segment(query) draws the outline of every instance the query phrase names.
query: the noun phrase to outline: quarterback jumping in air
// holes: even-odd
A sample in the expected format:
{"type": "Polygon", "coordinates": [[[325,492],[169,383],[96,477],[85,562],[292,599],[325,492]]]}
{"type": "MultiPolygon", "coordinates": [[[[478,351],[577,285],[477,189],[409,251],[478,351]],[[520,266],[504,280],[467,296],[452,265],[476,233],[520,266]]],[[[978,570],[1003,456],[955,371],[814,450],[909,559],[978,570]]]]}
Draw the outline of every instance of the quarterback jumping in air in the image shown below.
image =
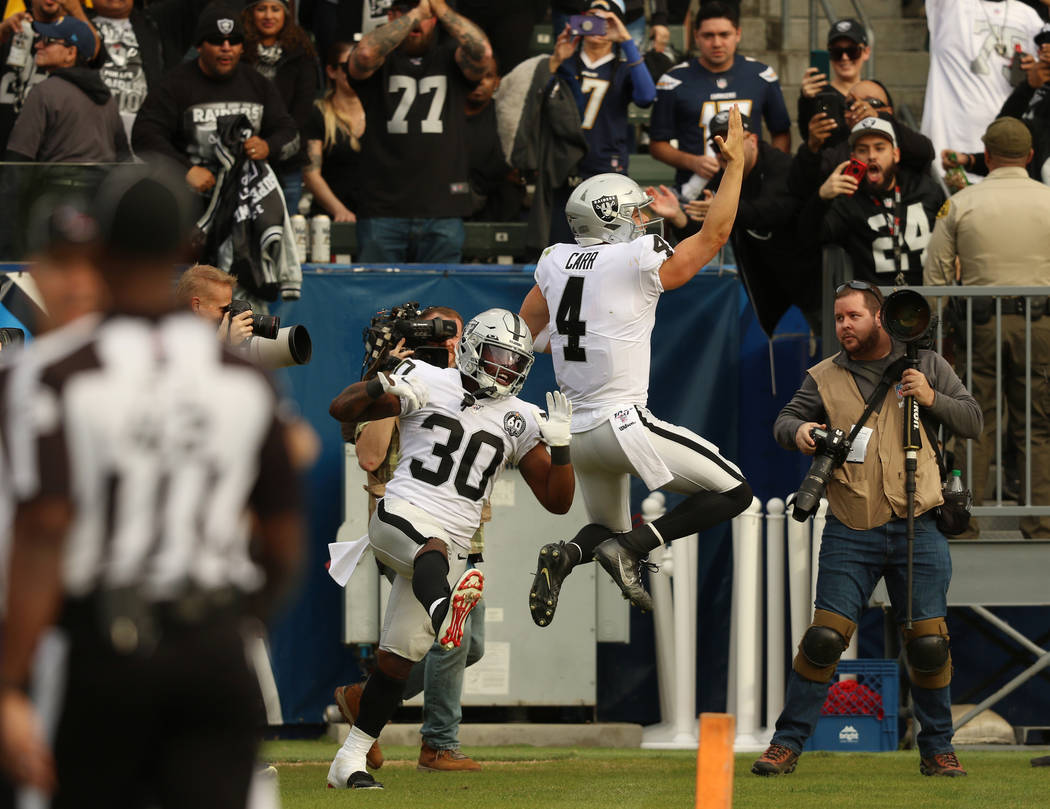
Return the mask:
{"type": "Polygon", "coordinates": [[[456,368],[441,368],[407,359],[390,374],[348,386],[330,405],[330,414],[344,424],[400,415],[401,454],[393,476],[369,523],[369,543],[377,559],[396,573],[383,623],[376,668],[365,685],[355,723],[330,767],[327,784],[334,788],[381,788],[366,770],[366,755],[399,704],[412,664],[423,658],[436,639],[448,648],[460,645],[464,621],[481,596],[484,584],[482,571],[465,566],[471,538],[480,524],[482,505],[507,462],[515,464],[541,504],[554,514],[567,513],[574,495],[574,478],[569,456],[571,404],[561,392],[547,393],[547,415],[517,398],[533,362],[532,340],[523,319],[505,309],[490,309],[469,321],[456,351],[456,368]]]}
{"type": "Polygon", "coordinates": [[[658,420],[647,408],[651,337],[659,295],[686,284],[727,242],[736,213],[743,170],[743,134],[739,109],[733,107],[727,139],[714,139],[728,162],[723,181],[701,230],[672,249],[661,236],[645,231],[654,222],[646,208],[665,215],[666,189],[650,197],[633,180],[618,174],[602,174],[581,182],[571,196],[565,211],[577,244],[556,244],[544,250],[535,272],[536,282],[519,311],[537,341],[547,332],[558,385],[572,403],[573,458],[590,522],[571,541],[544,545],[528,602],[534,622],[545,627],[553,619],[561,584],[575,565],[596,559],[637,607],[651,610],[652,600],[641,583],[640,568],[651,549],[733,518],[751,503],[752,491],[738,468],[720,455],[717,448],[689,430],[658,420]],[[653,523],[631,530],[628,486],[632,475],[649,486],[687,495],[686,499],[653,523]]]}

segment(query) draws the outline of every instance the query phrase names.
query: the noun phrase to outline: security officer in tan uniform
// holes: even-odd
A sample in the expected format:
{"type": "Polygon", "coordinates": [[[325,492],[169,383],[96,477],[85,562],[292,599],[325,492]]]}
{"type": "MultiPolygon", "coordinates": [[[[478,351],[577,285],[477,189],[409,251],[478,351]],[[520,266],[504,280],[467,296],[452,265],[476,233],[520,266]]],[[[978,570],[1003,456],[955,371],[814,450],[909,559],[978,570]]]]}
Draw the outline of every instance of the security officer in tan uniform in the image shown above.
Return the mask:
{"type": "MultiPolygon", "coordinates": [[[[941,422],[958,435],[977,436],[981,428],[981,410],[944,359],[932,351],[919,350],[918,367],[897,371],[906,346],[892,340],[881,324],[882,295],[865,281],[851,281],[837,289],[834,310],[837,337],[843,350],[810,369],[802,385],[778,416],[773,432],[780,445],[814,455],[813,427],[838,428],[848,433],[863,414],[865,403],[886,373],[893,384],[857,434],[845,463],[836,468],[825,489],[829,505],[821,546],[813,622],[802,637],[789,680],[784,706],[769,747],[751,769],[760,776],[792,773],[808,736],[812,735],[841,653],[846,649],[878,580],[884,577],[897,624],[905,623],[907,550],[906,528],[905,453],[902,447],[904,398],[913,395],[929,428],[941,422]]],[[[913,622],[911,630],[901,628],[916,714],[922,728],[917,738],[923,775],[965,776],[954,752],[950,694],[951,664],[945,620],[951,565],[947,541],[937,528],[933,510],[943,502],[937,461],[928,440],[918,455],[915,496],[913,622]]]]}
{"type": "MultiPolygon", "coordinates": [[[[963,285],[1035,286],[1050,287],[1050,252],[1046,235],[1050,217],[1050,188],[1030,178],[1025,168],[1033,155],[1031,132],[1021,120],[1004,116],[991,123],[982,138],[990,174],[983,182],[963,189],[942,206],[929,245],[923,280],[928,285],[950,285],[956,281],[956,257],[959,261],[959,279],[963,285]]],[[[1031,330],[1031,504],[1050,505],[1050,320],[1046,296],[1033,298],[1002,297],[1002,389],[1006,396],[1008,429],[1021,458],[1022,481],[1024,477],[1025,417],[1025,309],[1030,308],[1031,330]]],[[[984,413],[984,431],[973,449],[973,502],[981,504],[990,463],[994,456],[996,419],[996,337],[993,298],[974,298],[973,309],[972,390],[984,413]]],[[[1050,538],[1050,516],[1021,518],[1020,527],[1025,537],[1050,538]]],[[[971,527],[976,533],[976,520],[971,520],[971,527]]]]}

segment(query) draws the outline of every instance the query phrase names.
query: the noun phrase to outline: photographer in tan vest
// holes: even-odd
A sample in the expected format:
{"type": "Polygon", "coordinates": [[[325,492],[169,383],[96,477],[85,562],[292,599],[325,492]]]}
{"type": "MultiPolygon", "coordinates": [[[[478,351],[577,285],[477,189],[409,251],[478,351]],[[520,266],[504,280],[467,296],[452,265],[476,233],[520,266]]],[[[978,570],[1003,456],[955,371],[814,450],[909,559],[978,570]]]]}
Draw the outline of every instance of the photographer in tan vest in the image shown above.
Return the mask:
{"type": "Polygon", "coordinates": [[[857,433],[845,462],[834,467],[825,488],[829,506],[821,545],[813,622],[803,635],[789,680],[785,701],[770,746],[751,768],[759,776],[792,773],[807,738],[813,733],[835,668],[879,579],[884,577],[895,617],[901,631],[919,731],[920,771],[925,775],[955,776],[966,775],[954,753],[950,695],[951,663],[945,618],[951,565],[947,540],[937,527],[933,510],[942,503],[940,475],[933,448],[926,439],[918,453],[915,490],[913,623],[906,629],[908,539],[903,430],[905,397],[914,396],[930,435],[941,422],[957,435],[972,437],[981,433],[981,411],[947,362],[933,351],[918,350],[918,367],[899,371],[906,347],[884,331],[881,314],[883,299],[878,289],[864,281],[852,281],[836,289],[834,316],[841,351],[810,369],[802,385],[778,416],[773,433],[781,446],[811,455],[825,450],[813,438],[813,428],[851,432],[870,399],[874,408],[857,433]],[[890,386],[882,399],[876,390],[884,377],[890,386]]]}

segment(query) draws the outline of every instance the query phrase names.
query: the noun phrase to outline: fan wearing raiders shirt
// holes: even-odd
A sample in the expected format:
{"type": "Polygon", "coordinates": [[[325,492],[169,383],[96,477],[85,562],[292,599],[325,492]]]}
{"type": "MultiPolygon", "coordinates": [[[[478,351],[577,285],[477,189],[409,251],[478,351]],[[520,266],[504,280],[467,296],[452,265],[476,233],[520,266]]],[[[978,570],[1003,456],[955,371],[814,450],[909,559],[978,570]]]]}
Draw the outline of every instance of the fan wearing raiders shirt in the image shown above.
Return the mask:
{"type": "Polygon", "coordinates": [[[696,20],[694,34],[700,55],[674,67],[662,76],[657,84],[657,96],[650,122],[651,152],[655,158],[676,168],[675,183],[680,186],[689,180],[693,173],[709,180],[720,168],[709,142],[708,124],[717,113],[736,104],[742,114],[749,115],[759,140],[763,139],[762,120],[770,129],[769,143],[787,153],[790,146],[790,121],[776,72],[770,67],[736,53],[741,37],[738,5],[714,1],[702,5],[696,20]],[[677,149],[669,143],[672,139],[678,139],[677,149]]]}
{"type": "Polygon", "coordinates": [[[195,24],[207,0],[154,0],[143,10],[136,8],[132,0],[95,0],[89,19],[99,33],[103,44],[92,66],[98,69],[102,80],[116,99],[130,141],[133,123],[151,85],[159,81],[165,71],[178,64],[190,45],[195,24]]]}
{"type": "Polygon", "coordinates": [[[482,505],[507,462],[515,464],[540,503],[551,513],[566,514],[572,503],[575,483],[569,456],[571,404],[561,392],[547,393],[547,416],[517,397],[533,362],[532,340],[523,319],[507,310],[493,309],[480,313],[467,324],[456,350],[456,368],[439,368],[408,358],[393,373],[350,385],[331,404],[329,413],[343,424],[400,415],[400,457],[392,478],[369,523],[369,543],[377,559],[396,573],[383,623],[376,668],[365,685],[355,722],[329,769],[328,785],[333,788],[380,788],[366,769],[366,755],[400,702],[412,664],[423,658],[435,640],[447,649],[460,645],[464,621],[481,596],[485,580],[480,570],[465,567],[471,537],[480,525],[482,505]]]}
{"type": "Polygon", "coordinates": [[[361,99],[368,125],[361,139],[360,185],[368,190],[357,207],[357,234],[362,262],[400,262],[457,263],[461,258],[464,233],[463,218],[472,212],[465,110],[467,95],[483,77],[492,49],[480,28],[450,8],[444,0],[395,0],[390,9],[388,23],[364,35],[345,64],[350,83],[361,99]]]}
{"type": "Polygon", "coordinates": [[[651,334],[659,295],[685,285],[728,242],[738,206],[744,163],[743,130],[739,108],[731,108],[727,138],[714,138],[728,165],[701,230],[672,249],[660,236],[646,233],[649,207],[660,216],[671,212],[626,176],[605,173],[581,182],[571,196],[565,212],[578,245],[556,244],[544,251],[535,270],[536,283],[522,305],[521,314],[539,342],[547,331],[558,385],[573,402],[573,459],[590,521],[571,541],[544,545],[528,602],[534,622],[543,627],[552,621],[562,581],[575,565],[596,559],[637,607],[651,610],[653,602],[641,583],[640,566],[651,549],[733,518],[751,503],[752,491],[738,468],[719,454],[718,448],[689,430],[659,420],[647,410],[651,334]],[[662,488],[688,497],[653,523],[631,530],[629,488],[631,476],[643,480],[650,490],[662,488]]]}

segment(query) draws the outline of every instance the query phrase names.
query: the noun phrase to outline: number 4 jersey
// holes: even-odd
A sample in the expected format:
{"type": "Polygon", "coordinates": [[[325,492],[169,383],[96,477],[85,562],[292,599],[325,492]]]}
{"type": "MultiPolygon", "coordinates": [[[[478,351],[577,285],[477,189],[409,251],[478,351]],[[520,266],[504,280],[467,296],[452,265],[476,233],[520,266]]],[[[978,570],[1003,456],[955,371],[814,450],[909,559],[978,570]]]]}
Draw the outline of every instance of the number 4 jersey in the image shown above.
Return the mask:
{"type": "Polygon", "coordinates": [[[423,382],[429,390],[429,404],[400,419],[401,456],[393,477],[386,487],[386,495],[402,499],[431,513],[446,529],[456,544],[469,551],[471,537],[480,523],[483,501],[489,496],[493,483],[507,462],[515,464],[541,440],[531,405],[517,398],[472,400],[463,386],[458,368],[442,369],[407,359],[392,374],[393,379],[408,377],[423,382]]]}
{"type": "Polygon", "coordinates": [[[543,251],[534,276],[550,311],[551,349],[558,386],[573,403],[572,430],[577,433],[597,426],[610,412],[625,405],[646,406],[650,365],[650,337],[655,321],[656,304],[663,289],[658,270],[674,251],[660,236],[649,234],[629,242],[582,247],[572,244],[556,244],[543,251]]]}

